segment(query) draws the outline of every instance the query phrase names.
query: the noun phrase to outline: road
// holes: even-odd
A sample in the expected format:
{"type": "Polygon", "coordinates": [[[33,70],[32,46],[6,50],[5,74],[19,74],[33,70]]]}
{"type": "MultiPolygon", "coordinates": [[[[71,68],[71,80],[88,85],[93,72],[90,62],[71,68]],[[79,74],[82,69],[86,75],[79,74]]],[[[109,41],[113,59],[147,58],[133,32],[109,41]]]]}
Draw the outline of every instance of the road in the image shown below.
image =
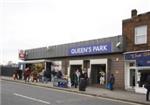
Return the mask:
{"type": "Polygon", "coordinates": [[[53,89],[40,87],[24,84],[11,82],[5,81],[1,81],[1,105],[140,105],[138,104],[137,104],[126,102],[114,100],[104,98],[100,98],[92,96],[77,94],[78,93],[73,93],[65,92],[61,90],[57,90],[53,89]]]}

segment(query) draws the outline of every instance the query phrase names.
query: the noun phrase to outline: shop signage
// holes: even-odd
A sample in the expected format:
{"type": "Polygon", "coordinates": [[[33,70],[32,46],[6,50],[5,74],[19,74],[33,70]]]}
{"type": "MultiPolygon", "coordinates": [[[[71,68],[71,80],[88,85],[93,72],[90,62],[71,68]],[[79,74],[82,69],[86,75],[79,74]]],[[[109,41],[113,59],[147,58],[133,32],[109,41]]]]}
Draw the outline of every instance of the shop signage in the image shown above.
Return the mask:
{"type": "Polygon", "coordinates": [[[111,43],[105,43],[105,44],[91,45],[87,46],[83,46],[72,48],[69,49],[69,55],[72,56],[82,55],[97,54],[108,53],[112,52],[111,43]]]}
{"type": "Polygon", "coordinates": [[[20,50],[19,53],[19,59],[24,60],[26,56],[25,51],[24,50],[20,50]]]}
{"type": "Polygon", "coordinates": [[[125,59],[128,60],[136,60],[137,67],[138,66],[150,66],[150,51],[145,51],[147,52],[141,52],[133,53],[125,54],[125,59]]]}

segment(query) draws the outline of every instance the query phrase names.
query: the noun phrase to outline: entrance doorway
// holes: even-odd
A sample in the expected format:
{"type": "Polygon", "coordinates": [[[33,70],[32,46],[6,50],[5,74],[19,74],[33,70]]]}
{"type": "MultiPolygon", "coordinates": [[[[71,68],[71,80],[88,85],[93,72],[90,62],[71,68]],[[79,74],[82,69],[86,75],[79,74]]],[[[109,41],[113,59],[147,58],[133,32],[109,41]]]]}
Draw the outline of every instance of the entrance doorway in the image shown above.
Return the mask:
{"type": "Polygon", "coordinates": [[[135,87],[136,84],[135,79],[136,78],[135,75],[136,71],[135,73],[135,69],[130,69],[130,85],[131,87],[135,87]]]}
{"type": "Polygon", "coordinates": [[[91,84],[94,85],[100,85],[104,86],[106,82],[106,65],[104,64],[92,64],[91,67],[91,84]]]}
{"type": "Polygon", "coordinates": [[[46,68],[45,68],[47,72],[49,75],[48,76],[50,82],[51,80],[51,67],[52,63],[50,62],[46,62],[46,68]]]}

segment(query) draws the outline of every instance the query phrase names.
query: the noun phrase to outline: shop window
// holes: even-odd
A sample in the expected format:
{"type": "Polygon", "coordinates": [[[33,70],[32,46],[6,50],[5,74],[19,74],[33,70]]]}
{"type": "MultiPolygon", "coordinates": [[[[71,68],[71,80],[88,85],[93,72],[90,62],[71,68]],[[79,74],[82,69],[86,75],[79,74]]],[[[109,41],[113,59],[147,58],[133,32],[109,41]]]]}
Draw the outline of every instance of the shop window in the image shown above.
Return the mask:
{"type": "Polygon", "coordinates": [[[135,44],[146,44],[147,42],[147,26],[145,25],[143,26],[135,27],[135,44]]]}
{"type": "Polygon", "coordinates": [[[140,70],[139,73],[140,75],[139,76],[140,80],[138,81],[139,87],[144,87],[142,86],[146,83],[148,75],[150,75],[150,70],[140,70]]]}

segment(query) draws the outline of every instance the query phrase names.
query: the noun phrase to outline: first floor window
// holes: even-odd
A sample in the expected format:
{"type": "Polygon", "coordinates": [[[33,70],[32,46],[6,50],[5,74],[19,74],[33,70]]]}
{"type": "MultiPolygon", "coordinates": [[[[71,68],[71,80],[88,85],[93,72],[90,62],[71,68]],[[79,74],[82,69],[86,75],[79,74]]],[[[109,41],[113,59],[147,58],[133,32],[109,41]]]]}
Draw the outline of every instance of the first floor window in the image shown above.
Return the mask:
{"type": "Polygon", "coordinates": [[[147,25],[145,25],[141,26],[135,27],[135,44],[146,44],[147,42],[147,25]]]}

